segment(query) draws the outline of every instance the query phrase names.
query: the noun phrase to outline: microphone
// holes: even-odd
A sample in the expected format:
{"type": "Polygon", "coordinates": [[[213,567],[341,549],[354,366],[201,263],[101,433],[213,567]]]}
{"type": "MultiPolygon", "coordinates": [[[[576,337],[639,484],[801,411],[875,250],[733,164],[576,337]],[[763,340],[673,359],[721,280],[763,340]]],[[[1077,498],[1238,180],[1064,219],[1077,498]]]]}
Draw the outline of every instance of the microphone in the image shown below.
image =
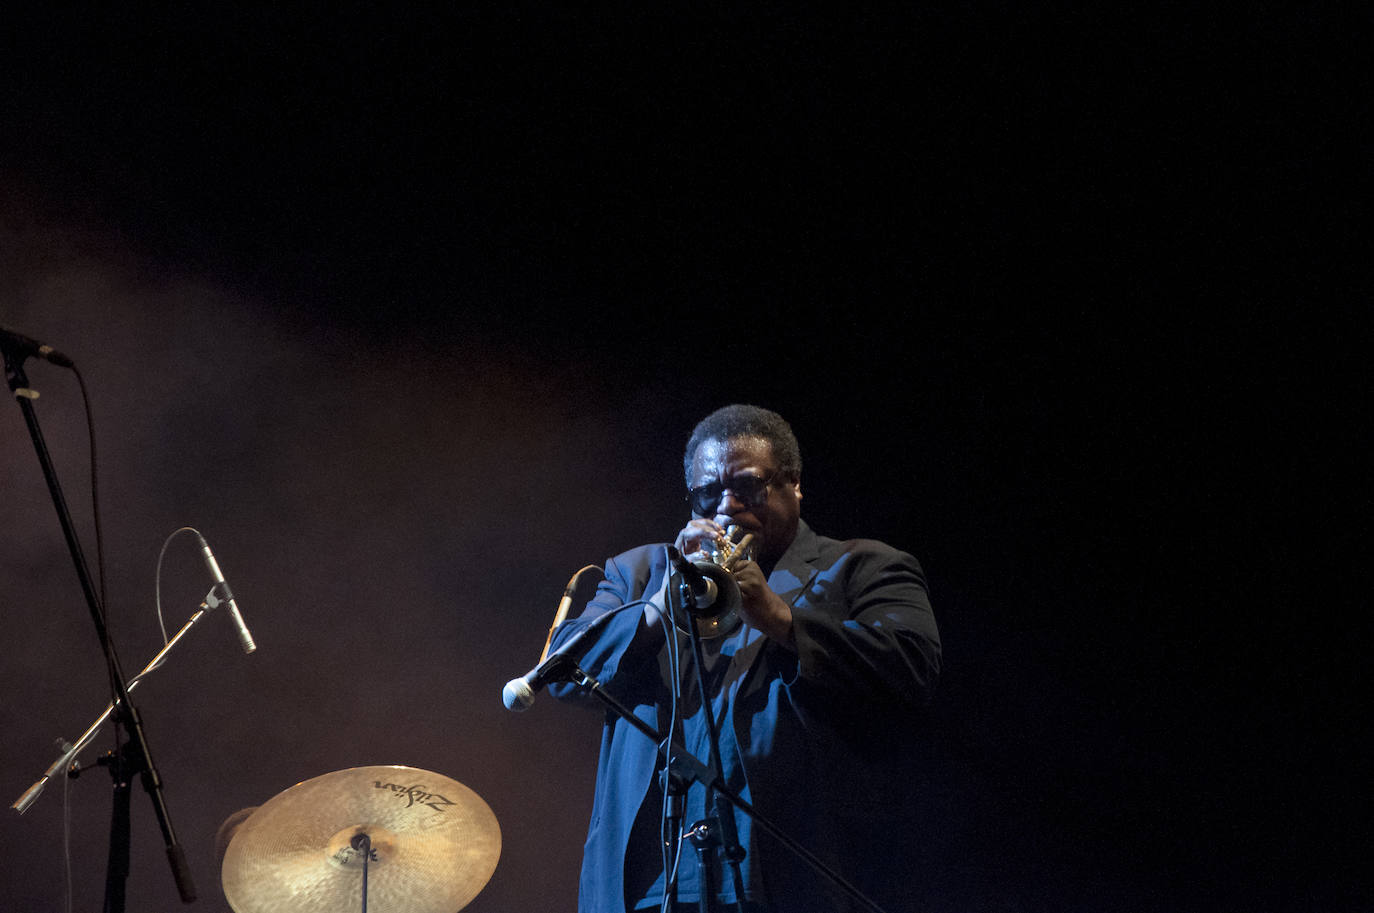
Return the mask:
{"type": "Polygon", "coordinates": [[[616,608],[595,619],[585,628],[524,676],[513,679],[504,686],[502,694],[503,703],[508,710],[521,712],[529,708],[534,701],[536,693],[563,671],[567,662],[587,644],[598,636],[612,618],[628,607],[641,607],[637,602],[616,608]]]}
{"type": "Polygon", "coordinates": [[[668,546],[668,556],[693,596],[697,609],[707,609],[714,605],[720,594],[720,588],[715,579],[704,574],[697,565],[686,560],[674,546],[668,546]]]}
{"type": "Polygon", "coordinates": [[[209,570],[216,583],[218,589],[222,590],[223,599],[227,602],[229,614],[237,630],[239,640],[245,653],[252,653],[256,648],[253,639],[244,621],[229,587],[206,540],[201,535],[197,533],[209,570]]]}
{"type": "Polygon", "coordinates": [[[549,630],[540,658],[541,662],[547,658],[553,635],[558,626],[565,620],[570,610],[578,582],[584,572],[597,569],[596,565],[588,565],[580,569],[569,579],[559,603],[554,620],[549,630]]]}
{"type": "Polygon", "coordinates": [[[41,358],[61,367],[74,368],[74,363],[69,357],[47,345],[31,338],[0,326],[0,345],[14,353],[24,357],[31,356],[41,358]]]}

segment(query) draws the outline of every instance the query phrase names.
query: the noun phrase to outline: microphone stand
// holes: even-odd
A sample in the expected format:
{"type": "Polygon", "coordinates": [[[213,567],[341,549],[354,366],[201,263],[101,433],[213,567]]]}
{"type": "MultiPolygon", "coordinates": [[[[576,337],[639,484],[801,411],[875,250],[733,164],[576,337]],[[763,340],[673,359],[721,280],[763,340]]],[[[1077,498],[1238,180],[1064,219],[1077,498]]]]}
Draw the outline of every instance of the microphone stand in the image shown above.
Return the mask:
{"type": "MultiPolygon", "coordinates": [[[[727,807],[720,791],[707,784],[704,805],[710,817],[693,824],[687,835],[697,853],[699,880],[699,913],[712,913],[718,884],[717,859],[712,850],[719,847],[731,867],[738,913],[743,913],[743,880],[740,864],[747,854],[739,842],[733,814],[727,807]]],[[[719,734],[711,698],[707,688],[702,640],[696,621],[697,598],[690,586],[683,582],[676,588],[668,586],[669,617],[678,617],[672,602],[675,594],[685,612],[702,711],[706,724],[711,765],[712,782],[724,784],[725,779],[721,758],[719,734]]]]}
{"type": "Polygon", "coordinates": [[[189,904],[196,899],[196,892],[184,851],[176,838],[162,792],[162,784],[145,737],[141,718],[130,700],[123,673],[104,619],[104,610],[94,586],[32,404],[38,394],[30,388],[22,365],[25,354],[0,344],[3,351],[7,381],[21,408],[50,492],[105,659],[117,710],[116,717],[128,736],[124,749],[112,758],[110,766],[115,785],[105,900],[105,913],[123,913],[130,847],[128,808],[129,784],[134,774],[139,774],[154,806],[154,813],[163,835],[167,858],[182,901],[189,904]]]}
{"type": "MultiPolygon", "coordinates": [[[[642,720],[606,690],[601,683],[582,669],[578,661],[569,657],[563,661],[555,674],[561,679],[582,687],[614,713],[662,748],[667,756],[667,770],[687,783],[698,782],[713,793],[717,819],[730,821],[725,827],[734,833],[734,821],[730,807],[744,813],[759,827],[777,840],[819,874],[834,884],[853,900],[872,913],[887,912],[768,818],[756,810],[725,783],[724,777],[692,755],[679,743],[642,720]]],[[[717,746],[713,743],[715,767],[720,768],[717,746]]],[[[709,828],[700,836],[709,841],[715,828],[709,828]]],[[[695,620],[688,619],[689,636],[695,632],[695,620]]],[[[669,584],[667,599],[673,600],[675,587],[669,584]]],[[[709,910],[709,900],[703,900],[702,910],[709,910]]],[[[702,898],[710,897],[703,884],[702,898]]],[[[737,902],[742,904],[741,892],[737,890],[737,902]]],[[[738,874],[738,859],[732,862],[738,874]]]]}
{"type": "MultiPolygon", "coordinates": [[[[686,795],[689,784],[680,773],[665,764],[660,774],[660,787],[666,793],[668,801],[662,824],[661,837],[668,862],[665,873],[666,882],[664,892],[668,899],[667,910],[676,910],[678,895],[678,863],[682,838],[682,825],[685,814],[686,795]]],[[[665,758],[670,757],[671,743],[661,743],[659,749],[665,758]]]]}
{"type": "MultiPolygon", "coordinates": [[[[115,703],[111,702],[104,711],[84,732],[74,743],[62,742],[62,753],[44,772],[41,777],[12,804],[11,808],[20,814],[25,813],[37,799],[52,777],[62,770],[68,770],[71,777],[79,776],[80,769],[76,757],[91,741],[116,709],[115,703]]],[[[207,612],[223,604],[217,597],[218,584],[207,596],[201,606],[182,627],[147,664],[142,671],[127,683],[126,691],[132,693],[149,673],[159,667],[164,659],[177,644],[207,612]]]]}

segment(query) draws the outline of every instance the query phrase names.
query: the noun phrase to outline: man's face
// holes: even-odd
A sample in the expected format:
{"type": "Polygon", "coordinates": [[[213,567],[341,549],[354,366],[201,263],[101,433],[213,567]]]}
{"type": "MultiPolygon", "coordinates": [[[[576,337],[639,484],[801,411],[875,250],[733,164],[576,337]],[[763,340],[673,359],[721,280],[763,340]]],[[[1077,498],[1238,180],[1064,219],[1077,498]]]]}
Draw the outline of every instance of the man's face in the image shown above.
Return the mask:
{"type": "Polygon", "coordinates": [[[757,561],[769,570],[790,544],[796,533],[800,515],[799,504],[801,496],[799,480],[778,474],[778,465],[769,442],[757,437],[739,437],[726,440],[706,440],[694,453],[691,490],[714,484],[724,487],[709,510],[699,511],[694,507],[697,516],[713,519],[722,526],[737,525],[755,536],[757,561]],[[750,489],[756,489],[756,497],[746,496],[750,489]],[[765,488],[758,482],[769,481],[765,488]]]}

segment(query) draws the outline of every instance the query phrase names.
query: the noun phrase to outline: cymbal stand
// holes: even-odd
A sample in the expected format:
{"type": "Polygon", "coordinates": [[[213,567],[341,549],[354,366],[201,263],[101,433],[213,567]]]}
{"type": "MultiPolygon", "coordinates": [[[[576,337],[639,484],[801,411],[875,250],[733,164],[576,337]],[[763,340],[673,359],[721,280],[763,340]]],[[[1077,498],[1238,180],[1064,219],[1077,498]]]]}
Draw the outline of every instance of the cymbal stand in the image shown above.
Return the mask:
{"type": "Polygon", "coordinates": [[[359,833],[351,839],[350,846],[362,855],[362,890],[361,913],[367,913],[368,905],[368,881],[370,861],[375,857],[375,853],[372,849],[369,835],[365,833],[359,833]]]}

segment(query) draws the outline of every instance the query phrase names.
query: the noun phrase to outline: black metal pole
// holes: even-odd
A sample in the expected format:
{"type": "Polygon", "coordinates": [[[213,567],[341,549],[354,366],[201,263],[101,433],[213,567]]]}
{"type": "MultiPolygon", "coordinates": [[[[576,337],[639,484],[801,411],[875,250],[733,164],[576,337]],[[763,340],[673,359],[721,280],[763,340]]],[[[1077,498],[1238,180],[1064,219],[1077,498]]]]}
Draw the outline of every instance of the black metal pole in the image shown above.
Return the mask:
{"type": "Polygon", "coordinates": [[[101,759],[101,764],[108,764],[114,787],[112,793],[112,810],[103,912],[108,913],[125,913],[126,885],[130,869],[130,784],[131,776],[123,749],[111,752],[101,759]]]}
{"type": "MultiPolygon", "coordinates": [[[[702,824],[715,832],[709,840],[693,841],[697,847],[703,898],[711,891],[709,904],[703,899],[700,911],[708,913],[715,908],[715,891],[724,884],[717,877],[714,865],[718,860],[713,850],[717,845],[731,867],[736,897],[735,908],[742,913],[744,888],[740,864],[746,853],[739,843],[732,810],[720,801],[714,788],[707,784],[704,806],[709,816],[702,824]]],[[[725,778],[721,757],[719,737],[711,696],[708,692],[701,636],[692,611],[694,596],[686,584],[682,583],[677,591],[688,612],[687,628],[692,651],[701,708],[706,724],[713,782],[724,784],[725,778]]]]}

